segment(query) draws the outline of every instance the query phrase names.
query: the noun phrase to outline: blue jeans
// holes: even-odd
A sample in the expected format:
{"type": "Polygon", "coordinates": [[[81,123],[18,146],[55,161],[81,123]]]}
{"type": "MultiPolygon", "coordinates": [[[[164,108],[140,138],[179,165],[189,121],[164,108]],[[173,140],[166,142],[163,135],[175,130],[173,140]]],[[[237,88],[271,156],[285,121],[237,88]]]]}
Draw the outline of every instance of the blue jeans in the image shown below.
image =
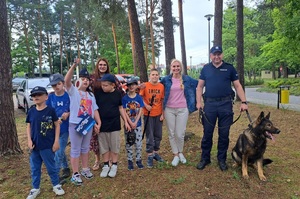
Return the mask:
{"type": "Polygon", "coordinates": [[[69,133],[67,132],[65,132],[60,134],[59,142],[60,146],[59,150],[55,152],[55,157],[56,167],[58,168],[58,172],[59,171],[61,167],[62,169],[69,168],[68,166],[68,162],[67,157],[65,153],[65,151],[68,141],[69,133]]]}
{"type": "Polygon", "coordinates": [[[233,118],[232,101],[218,101],[216,102],[206,102],[204,106],[204,111],[205,115],[202,118],[202,122],[204,130],[204,134],[201,143],[201,147],[202,151],[201,158],[203,160],[210,161],[210,155],[212,147],[213,141],[213,134],[217,119],[218,119],[218,145],[217,150],[218,148],[217,159],[221,162],[225,162],[227,158],[227,152],[229,144],[229,134],[230,126],[233,122],[233,118]]]}
{"type": "Polygon", "coordinates": [[[59,171],[56,166],[56,164],[54,159],[55,153],[51,150],[53,149],[46,149],[42,150],[33,150],[30,156],[31,178],[32,176],[32,187],[36,189],[40,189],[41,172],[41,168],[43,161],[45,165],[46,166],[47,172],[50,177],[53,186],[55,186],[59,184],[59,171]]]}

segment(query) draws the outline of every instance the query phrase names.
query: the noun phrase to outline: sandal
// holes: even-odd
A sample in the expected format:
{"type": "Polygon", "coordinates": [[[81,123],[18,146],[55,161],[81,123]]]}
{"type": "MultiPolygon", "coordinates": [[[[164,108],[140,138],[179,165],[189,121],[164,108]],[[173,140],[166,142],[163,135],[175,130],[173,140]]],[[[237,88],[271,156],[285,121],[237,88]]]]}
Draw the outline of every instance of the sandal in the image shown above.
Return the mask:
{"type": "Polygon", "coordinates": [[[92,168],[94,171],[99,170],[100,166],[100,162],[95,162],[95,163],[92,168]]]}

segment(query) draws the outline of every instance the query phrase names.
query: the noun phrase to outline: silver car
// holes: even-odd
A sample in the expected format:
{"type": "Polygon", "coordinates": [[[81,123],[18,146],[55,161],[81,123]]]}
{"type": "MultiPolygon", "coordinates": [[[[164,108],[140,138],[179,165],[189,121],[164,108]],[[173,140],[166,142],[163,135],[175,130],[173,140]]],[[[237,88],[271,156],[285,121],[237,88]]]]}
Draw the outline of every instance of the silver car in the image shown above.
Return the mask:
{"type": "Polygon", "coordinates": [[[16,96],[18,107],[19,109],[24,108],[26,115],[30,107],[34,105],[32,98],[30,96],[30,91],[36,86],[41,86],[46,88],[48,92],[48,94],[51,92],[53,92],[53,90],[51,86],[47,86],[49,83],[49,79],[48,77],[46,78],[31,78],[23,80],[21,84],[18,88],[16,92],[16,96]]]}
{"type": "Polygon", "coordinates": [[[16,77],[12,79],[12,83],[13,91],[16,91],[18,87],[19,87],[23,80],[27,79],[23,77],[16,77]]]}

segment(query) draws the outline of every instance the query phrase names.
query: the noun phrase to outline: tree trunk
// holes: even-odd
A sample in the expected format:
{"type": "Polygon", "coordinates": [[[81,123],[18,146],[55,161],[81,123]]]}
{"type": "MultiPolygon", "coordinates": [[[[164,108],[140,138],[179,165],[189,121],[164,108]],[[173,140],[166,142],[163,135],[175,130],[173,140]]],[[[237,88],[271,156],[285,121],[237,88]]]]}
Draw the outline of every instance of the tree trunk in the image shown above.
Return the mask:
{"type": "Polygon", "coordinates": [[[214,46],[219,45],[217,46],[222,46],[222,32],[223,10],[223,0],[215,0],[215,4],[214,23],[214,38],[213,42],[214,46]]]}
{"type": "MultiPolygon", "coordinates": [[[[243,0],[237,0],[237,70],[242,87],[244,88],[244,42],[243,19],[243,0]]],[[[240,101],[240,99],[241,98],[237,97],[237,101],[240,101]]]]}
{"type": "MultiPolygon", "coordinates": [[[[39,76],[42,77],[42,63],[43,47],[43,40],[42,29],[42,25],[41,12],[39,7],[38,12],[38,17],[39,33],[39,44],[40,42],[39,49],[39,76]]],[[[41,6],[41,2],[39,0],[39,6],[41,6]]]]}
{"type": "Polygon", "coordinates": [[[118,54],[119,52],[118,51],[117,38],[115,29],[114,24],[113,22],[112,25],[112,32],[114,40],[114,44],[116,56],[116,60],[118,72],[119,75],[121,73],[120,66],[119,54],[118,54]]]}
{"type": "Polygon", "coordinates": [[[145,9],[146,7],[145,14],[146,21],[145,24],[145,50],[144,55],[145,53],[145,59],[146,65],[148,68],[148,58],[149,38],[148,30],[149,28],[149,16],[148,18],[149,12],[149,4],[148,0],[146,0],[146,4],[145,9]]]}
{"type": "Polygon", "coordinates": [[[135,1],[133,0],[127,0],[128,4],[128,12],[130,12],[130,19],[134,37],[135,47],[137,54],[138,65],[140,74],[140,78],[142,82],[147,82],[148,80],[147,69],[145,60],[144,53],[143,45],[141,36],[140,29],[137,12],[136,10],[135,1]]]}
{"type": "Polygon", "coordinates": [[[50,74],[54,73],[53,72],[52,63],[51,48],[50,40],[49,35],[49,31],[46,36],[47,36],[46,40],[47,38],[47,50],[48,56],[49,66],[50,74]]]}
{"type": "MultiPolygon", "coordinates": [[[[68,48],[67,50],[66,42],[63,42],[63,47],[65,52],[66,60],[66,65],[69,66],[70,66],[69,61],[68,48]]],[[[70,56],[71,58],[71,55],[70,56]]],[[[67,69],[68,71],[68,68],[67,69]]]]}
{"type": "Polygon", "coordinates": [[[153,28],[153,15],[155,7],[155,6],[152,0],[150,0],[151,4],[150,2],[150,27],[151,43],[151,51],[152,57],[152,61],[151,65],[152,64],[154,68],[156,68],[155,53],[154,35],[153,28]]]}
{"type": "Polygon", "coordinates": [[[182,58],[183,70],[183,74],[187,74],[187,69],[186,52],[185,42],[184,29],[183,15],[182,4],[182,0],[178,0],[179,17],[180,29],[180,35],[181,51],[182,58]]]}
{"type": "Polygon", "coordinates": [[[63,65],[63,60],[61,59],[63,59],[62,55],[63,51],[62,53],[63,49],[63,24],[64,26],[63,21],[63,13],[61,13],[60,20],[60,73],[63,74],[63,68],[62,63],[63,65]]]}
{"type": "Polygon", "coordinates": [[[132,48],[132,58],[133,62],[134,74],[135,76],[139,75],[137,73],[137,60],[135,46],[134,41],[134,37],[132,29],[131,20],[130,22],[131,16],[130,18],[130,13],[128,12],[129,23],[130,31],[130,36],[132,48]]]}
{"type": "MultiPolygon", "coordinates": [[[[76,34],[76,38],[77,50],[77,58],[79,58],[80,60],[81,56],[81,55],[80,51],[81,53],[80,48],[80,41],[79,34],[78,25],[76,25],[75,30],[76,34]]],[[[81,66],[80,64],[78,69],[81,70],[81,66]]]]}
{"type": "Polygon", "coordinates": [[[166,66],[166,71],[168,75],[170,72],[170,66],[171,60],[175,58],[174,36],[173,32],[172,9],[172,4],[171,0],[163,0],[162,3],[163,20],[164,28],[164,38],[166,66]]]}
{"type": "Polygon", "coordinates": [[[1,116],[0,125],[0,156],[21,154],[23,153],[19,144],[18,139],[17,130],[15,122],[14,111],[14,107],[12,91],[12,65],[10,51],[9,37],[8,30],[7,9],[5,0],[0,0],[0,50],[1,54],[0,59],[0,72],[1,70],[0,77],[1,81],[0,82],[0,118],[1,116]]]}
{"type": "Polygon", "coordinates": [[[34,65],[33,60],[31,56],[31,50],[29,44],[29,27],[28,29],[27,24],[24,19],[24,26],[23,28],[25,40],[27,53],[29,55],[28,59],[29,59],[30,66],[31,67],[27,68],[27,72],[29,76],[30,76],[34,74],[34,65]]]}

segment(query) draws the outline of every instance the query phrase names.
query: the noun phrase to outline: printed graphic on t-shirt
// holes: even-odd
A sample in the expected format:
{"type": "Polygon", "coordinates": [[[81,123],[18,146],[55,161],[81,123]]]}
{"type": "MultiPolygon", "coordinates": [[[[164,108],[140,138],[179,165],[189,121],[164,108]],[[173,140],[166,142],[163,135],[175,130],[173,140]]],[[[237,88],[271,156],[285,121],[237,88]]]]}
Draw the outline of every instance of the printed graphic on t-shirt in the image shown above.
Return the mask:
{"type": "Polygon", "coordinates": [[[78,113],[78,117],[80,117],[89,114],[87,115],[92,115],[92,100],[88,99],[86,99],[82,98],[80,102],[80,105],[78,113]]]}
{"type": "Polygon", "coordinates": [[[42,118],[41,125],[41,129],[40,133],[44,136],[48,135],[47,134],[47,130],[48,131],[53,129],[53,123],[52,116],[43,116],[42,118]]]}
{"type": "Polygon", "coordinates": [[[126,115],[127,113],[132,122],[134,122],[136,117],[139,112],[140,108],[140,104],[137,102],[135,101],[131,101],[127,103],[126,106],[126,115]]]}

